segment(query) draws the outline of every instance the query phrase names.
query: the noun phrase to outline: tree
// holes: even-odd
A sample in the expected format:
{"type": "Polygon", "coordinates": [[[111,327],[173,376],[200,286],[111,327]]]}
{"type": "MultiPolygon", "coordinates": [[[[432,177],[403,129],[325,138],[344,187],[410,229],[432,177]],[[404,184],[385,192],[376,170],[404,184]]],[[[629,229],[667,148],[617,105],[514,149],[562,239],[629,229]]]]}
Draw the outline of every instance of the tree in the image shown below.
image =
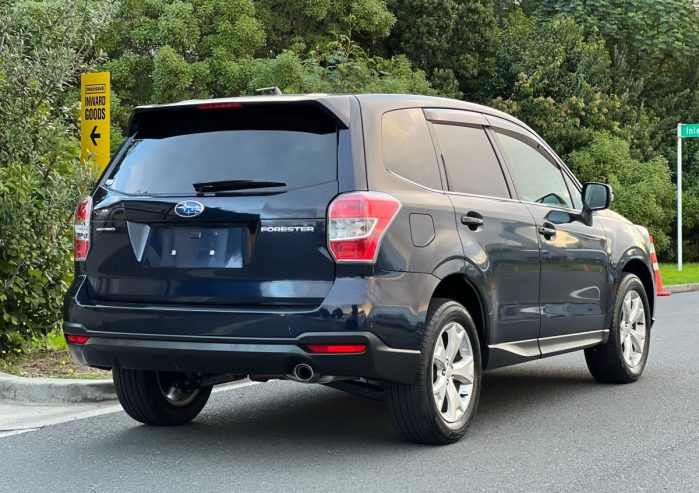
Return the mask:
{"type": "Polygon", "coordinates": [[[118,95],[118,106],[112,108],[112,115],[121,129],[125,129],[133,107],[140,104],[169,102],[194,98],[224,97],[252,94],[255,88],[276,85],[288,92],[347,91],[432,92],[423,73],[412,69],[410,61],[402,55],[385,58],[371,55],[356,40],[387,35],[394,18],[379,0],[278,3],[270,0],[254,5],[251,0],[202,0],[195,2],[176,0],[141,1],[127,0],[122,5],[100,43],[110,58],[103,68],[112,72],[112,83],[118,95]],[[285,29],[299,29],[294,43],[283,42],[285,29]]]}
{"type": "Polygon", "coordinates": [[[350,93],[355,92],[435,94],[423,72],[413,70],[410,62],[405,56],[399,55],[388,59],[369,55],[360,47],[345,36],[336,41],[328,43],[323,49],[311,51],[305,56],[289,50],[273,59],[267,60],[260,59],[255,61],[247,91],[251,92],[256,87],[271,86],[275,85],[290,93],[325,92],[350,93]]]}
{"type": "MultiPolygon", "coordinates": [[[[650,127],[642,126],[645,131],[656,136],[655,142],[641,151],[646,158],[661,152],[671,163],[675,158],[675,128],[678,122],[695,122],[699,113],[699,92],[693,89],[699,84],[699,4],[692,0],[609,0],[581,1],[543,0],[536,11],[539,18],[544,19],[556,14],[563,14],[575,19],[591,34],[599,34],[605,41],[609,51],[614,55],[610,71],[615,91],[621,94],[628,87],[627,102],[636,107],[643,106],[654,122],[650,127]]],[[[690,154],[685,164],[688,200],[699,195],[699,155],[690,154]]],[[[690,243],[696,242],[696,236],[690,236],[690,243]]],[[[690,225],[696,224],[696,219],[690,219],[690,225]]],[[[639,152],[635,145],[631,152],[639,152]]]]}
{"type": "Polygon", "coordinates": [[[405,54],[416,66],[429,74],[430,79],[437,90],[445,96],[459,98],[465,95],[466,99],[478,100],[480,95],[479,75],[492,52],[495,30],[495,18],[492,2],[488,0],[471,1],[459,0],[389,0],[389,7],[396,16],[397,21],[387,42],[389,54],[405,54]]]}
{"type": "Polygon", "coordinates": [[[583,28],[572,19],[561,17],[546,21],[538,20],[516,10],[504,19],[496,44],[495,61],[486,79],[496,106],[522,119],[532,126],[563,155],[588,145],[597,131],[604,130],[628,140],[638,152],[639,157],[648,155],[658,139],[652,134],[656,122],[641,108],[629,103],[627,96],[612,92],[611,57],[602,39],[594,36],[586,37],[583,28]]]}
{"type": "Polygon", "coordinates": [[[219,95],[223,86],[237,93],[245,86],[229,86],[241,78],[237,61],[251,56],[263,45],[265,38],[263,25],[258,21],[253,0],[201,0],[194,2],[175,0],[124,0],[100,40],[100,46],[106,53],[109,60],[103,67],[112,74],[112,84],[117,94],[120,105],[112,108],[112,116],[118,126],[125,129],[132,108],[137,105],[219,95]]]}
{"type": "Polygon", "coordinates": [[[294,48],[298,49],[300,44],[304,49],[319,49],[342,36],[349,39],[368,50],[388,35],[397,18],[382,0],[261,0],[256,2],[259,18],[265,27],[267,40],[263,49],[259,51],[258,56],[263,57],[275,56],[286,50],[294,48]]]}
{"type": "Polygon", "coordinates": [[[672,59],[695,55],[699,44],[699,15],[696,4],[691,0],[597,0],[593,1],[579,0],[542,0],[538,10],[538,17],[545,18],[560,14],[565,14],[575,19],[589,31],[599,32],[609,43],[611,47],[624,46],[628,51],[633,63],[643,68],[656,67],[672,59]]]}
{"type": "Polygon", "coordinates": [[[76,124],[79,108],[69,90],[91,61],[94,37],[105,25],[110,12],[110,5],[89,3],[81,6],[69,0],[46,2],[25,0],[18,2],[0,1],[0,136],[0,346],[7,346],[24,338],[60,327],[62,299],[72,273],[72,235],[70,217],[79,196],[87,192],[92,180],[91,166],[80,163],[76,124]]]}
{"type": "Polygon", "coordinates": [[[614,200],[612,208],[636,224],[645,225],[654,237],[656,248],[660,251],[667,250],[670,240],[668,235],[674,218],[674,188],[670,180],[670,175],[667,161],[660,156],[648,161],[642,161],[633,158],[628,142],[605,132],[596,132],[590,144],[582,149],[571,153],[568,157],[568,163],[581,181],[602,181],[610,184],[614,191],[614,200]]]}

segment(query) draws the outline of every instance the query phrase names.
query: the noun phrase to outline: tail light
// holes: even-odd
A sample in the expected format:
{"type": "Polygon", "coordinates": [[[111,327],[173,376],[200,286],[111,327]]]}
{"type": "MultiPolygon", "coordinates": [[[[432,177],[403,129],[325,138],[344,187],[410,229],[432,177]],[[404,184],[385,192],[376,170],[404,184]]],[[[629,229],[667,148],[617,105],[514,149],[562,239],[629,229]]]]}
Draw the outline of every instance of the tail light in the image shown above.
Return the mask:
{"type": "Polygon", "coordinates": [[[339,195],[330,205],[328,213],[328,240],[330,251],[337,262],[375,262],[381,240],[385,232],[401,207],[401,203],[395,198],[387,194],[379,192],[353,192],[339,195]]]}
{"type": "Polygon", "coordinates": [[[76,261],[82,261],[86,259],[90,246],[90,223],[92,208],[92,197],[85,197],[78,205],[76,209],[74,221],[74,256],[76,261]]]}

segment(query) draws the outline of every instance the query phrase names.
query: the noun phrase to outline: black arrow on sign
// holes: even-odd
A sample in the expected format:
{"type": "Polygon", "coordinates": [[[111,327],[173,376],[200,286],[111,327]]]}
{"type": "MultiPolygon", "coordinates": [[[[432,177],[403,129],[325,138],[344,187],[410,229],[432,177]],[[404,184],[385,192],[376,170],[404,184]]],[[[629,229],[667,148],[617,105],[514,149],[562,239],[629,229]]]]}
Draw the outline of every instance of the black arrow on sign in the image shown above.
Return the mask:
{"type": "Polygon", "coordinates": [[[96,139],[98,139],[102,136],[101,135],[100,133],[96,133],[97,127],[98,126],[94,126],[92,132],[90,133],[90,137],[94,146],[98,146],[97,145],[96,139]]]}

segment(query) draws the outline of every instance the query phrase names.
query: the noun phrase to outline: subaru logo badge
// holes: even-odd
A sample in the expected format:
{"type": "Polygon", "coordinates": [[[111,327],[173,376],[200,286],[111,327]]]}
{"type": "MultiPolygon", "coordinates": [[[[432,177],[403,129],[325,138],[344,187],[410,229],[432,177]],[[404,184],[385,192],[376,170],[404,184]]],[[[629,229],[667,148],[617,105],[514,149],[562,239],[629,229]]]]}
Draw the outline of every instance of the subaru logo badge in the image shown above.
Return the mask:
{"type": "Polygon", "coordinates": [[[204,205],[197,201],[188,200],[180,202],[175,206],[174,210],[177,215],[181,217],[188,218],[194,217],[200,215],[205,209],[204,205]]]}

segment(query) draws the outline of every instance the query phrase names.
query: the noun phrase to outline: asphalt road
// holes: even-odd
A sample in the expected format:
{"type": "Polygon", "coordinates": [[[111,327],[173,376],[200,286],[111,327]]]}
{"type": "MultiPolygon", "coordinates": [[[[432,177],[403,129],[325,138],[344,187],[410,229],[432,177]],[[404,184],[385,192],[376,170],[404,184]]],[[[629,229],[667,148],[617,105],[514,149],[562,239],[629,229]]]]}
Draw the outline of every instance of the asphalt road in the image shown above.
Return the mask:
{"type": "Polygon", "coordinates": [[[392,430],[386,405],[322,387],[275,381],[216,393],[198,419],[188,426],[166,429],[140,426],[120,412],[76,420],[17,435],[0,438],[0,491],[125,491],[450,491],[699,491],[699,292],[660,299],[648,365],[642,380],[630,385],[603,385],[591,380],[581,352],[486,373],[478,414],[464,440],[446,447],[417,446],[405,442],[392,430]]]}

